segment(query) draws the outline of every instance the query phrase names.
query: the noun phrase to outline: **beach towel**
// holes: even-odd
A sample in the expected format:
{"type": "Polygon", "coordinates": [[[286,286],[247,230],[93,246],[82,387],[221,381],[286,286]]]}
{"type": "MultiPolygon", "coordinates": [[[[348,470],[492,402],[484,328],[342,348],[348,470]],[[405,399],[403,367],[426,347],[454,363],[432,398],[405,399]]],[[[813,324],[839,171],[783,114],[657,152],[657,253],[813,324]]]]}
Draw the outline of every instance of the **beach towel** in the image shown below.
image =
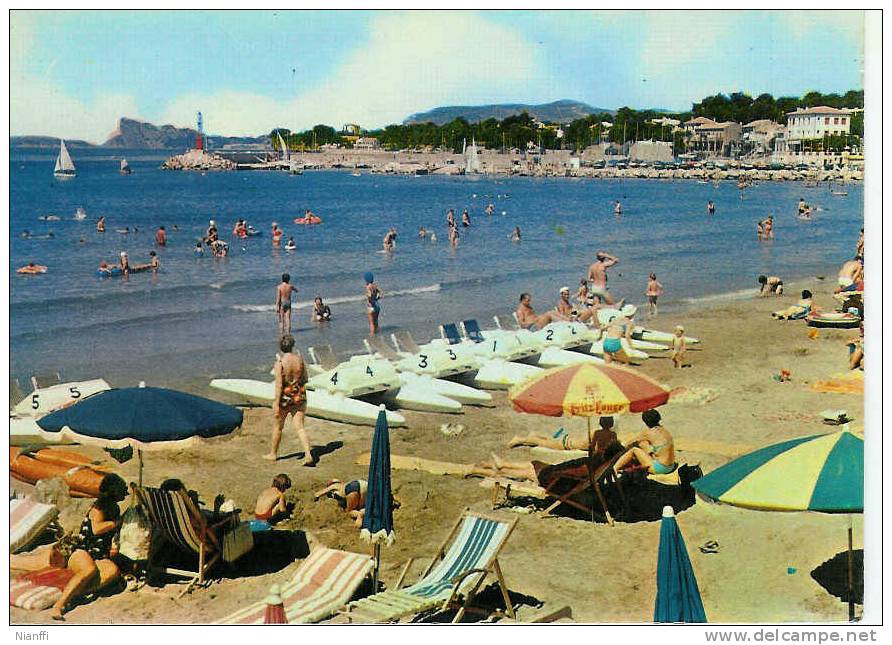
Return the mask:
{"type": "Polygon", "coordinates": [[[50,568],[35,572],[25,574],[18,578],[12,580],[10,584],[10,605],[29,610],[42,610],[50,607],[58,600],[65,586],[73,576],[73,572],[68,569],[50,568]]]}
{"type": "MultiPolygon", "coordinates": [[[[280,592],[288,624],[317,622],[331,615],[347,603],[374,566],[374,561],[370,556],[321,547],[315,549],[301,565],[290,582],[282,586],[280,592]]],[[[220,620],[215,624],[263,624],[267,605],[264,600],[252,604],[220,620]]]]}
{"type": "Polygon", "coordinates": [[[852,371],[835,375],[832,379],[815,381],[811,386],[812,390],[820,392],[841,393],[864,394],[864,380],[863,371],[859,370],[852,370],[852,371]]]}
{"type": "Polygon", "coordinates": [[[12,498],[10,502],[10,552],[15,553],[24,549],[44,531],[48,528],[58,515],[59,511],[54,505],[40,503],[30,498],[12,498]]]}

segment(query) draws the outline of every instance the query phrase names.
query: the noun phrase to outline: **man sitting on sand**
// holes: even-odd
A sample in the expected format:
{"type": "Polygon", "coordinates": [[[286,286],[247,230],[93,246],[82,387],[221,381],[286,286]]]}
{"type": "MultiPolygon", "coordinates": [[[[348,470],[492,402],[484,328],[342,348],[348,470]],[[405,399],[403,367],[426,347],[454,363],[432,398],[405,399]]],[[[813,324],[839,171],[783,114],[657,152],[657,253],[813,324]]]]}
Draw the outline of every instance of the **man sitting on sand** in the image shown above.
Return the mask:
{"type": "Polygon", "coordinates": [[[812,301],[813,295],[811,291],[804,289],[801,293],[801,299],[796,303],[785,309],[771,313],[772,317],[778,319],[795,320],[804,318],[812,311],[814,306],[812,301]]]}
{"type": "Polygon", "coordinates": [[[553,322],[560,321],[566,321],[569,319],[556,311],[548,311],[541,315],[537,315],[531,305],[531,295],[525,292],[520,295],[520,302],[516,311],[516,315],[518,323],[521,328],[533,331],[541,328],[553,322]]]}
{"type": "Polygon", "coordinates": [[[560,289],[559,296],[559,300],[555,308],[558,313],[569,320],[579,321],[583,322],[589,320],[592,316],[592,310],[589,308],[581,308],[574,307],[570,300],[570,288],[565,286],[560,289]]]}
{"type": "Polygon", "coordinates": [[[839,288],[834,292],[853,291],[858,289],[858,282],[863,282],[864,278],[863,263],[863,258],[860,256],[856,256],[851,260],[847,261],[841,268],[838,275],[838,280],[839,288]]]}

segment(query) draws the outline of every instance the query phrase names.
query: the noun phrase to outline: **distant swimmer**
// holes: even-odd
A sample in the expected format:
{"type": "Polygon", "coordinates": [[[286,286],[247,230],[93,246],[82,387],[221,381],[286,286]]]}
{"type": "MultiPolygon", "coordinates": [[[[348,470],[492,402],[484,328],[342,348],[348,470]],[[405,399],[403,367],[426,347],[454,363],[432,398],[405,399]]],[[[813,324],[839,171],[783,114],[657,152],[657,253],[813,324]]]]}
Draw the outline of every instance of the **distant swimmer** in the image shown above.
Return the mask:
{"type": "Polygon", "coordinates": [[[808,204],[805,202],[804,198],[800,198],[799,202],[798,203],[798,212],[801,216],[808,208],[808,204]]]}
{"type": "Polygon", "coordinates": [[[327,322],[331,320],[332,313],[330,307],[323,303],[321,296],[315,296],[312,312],[312,319],[316,322],[327,322]]]}
{"type": "Polygon", "coordinates": [[[229,245],[225,242],[219,239],[212,242],[210,246],[212,253],[214,257],[228,257],[229,245]]]}
{"type": "Polygon", "coordinates": [[[218,231],[214,220],[209,220],[209,225],[206,231],[205,241],[209,246],[218,240],[218,231]]]}
{"type": "Polygon", "coordinates": [[[620,201],[616,199],[614,209],[614,215],[622,215],[623,211],[622,205],[620,201]]]}
{"type": "Polygon", "coordinates": [[[455,227],[456,224],[454,214],[454,209],[449,209],[446,216],[447,224],[450,228],[455,227]]]}
{"type": "Polygon", "coordinates": [[[374,281],[374,275],[370,272],[366,272],[363,277],[366,284],[365,289],[365,293],[367,301],[367,313],[370,329],[370,334],[375,335],[378,330],[378,324],[380,313],[380,309],[379,300],[384,294],[374,281]]]}
{"type": "Polygon", "coordinates": [[[204,255],[204,251],[201,242],[197,242],[195,247],[194,247],[193,251],[196,256],[201,257],[204,255]]]}
{"type": "Polygon", "coordinates": [[[98,219],[96,226],[96,231],[100,233],[104,233],[106,229],[105,224],[105,218],[106,217],[102,216],[98,219]]]}
{"type": "Polygon", "coordinates": [[[123,274],[125,275],[129,274],[130,268],[129,258],[126,251],[120,251],[120,268],[123,274]]]}
{"type": "Polygon", "coordinates": [[[156,245],[161,246],[166,246],[167,238],[166,230],[164,226],[160,226],[157,231],[155,235],[155,241],[156,245]]]}
{"type": "Polygon", "coordinates": [[[491,215],[493,214],[495,209],[493,203],[489,203],[486,208],[485,210],[485,214],[487,215],[491,215]]]}
{"type": "Polygon", "coordinates": [[[33,262],[29,262],[28,264],[24,266],[17,269],[16,272],[20,274],[41,274],[46,273],[47,267],[43,265],[38,265],[33,262]]]}
{"type": "Polygon", "coordinates": [[[272,243],[273,247],[281,247],[281,239],[284,233],[278,226],[276,222],[272,222],[272,243]]]}
{"type": "Polygon", "coordinates": [[[397,234],[395,229],[391,227],[385,235],[383,239],[383,250],[388,253],[394,250],[397,234]]]}
{"type": "Polygon", "coordinates": [[[435,232],[431,232],[430,237],[430,242],[432,243],[436,243],[437,241],[437,237],[435,232]]]}
{"type": "Polygon", "coordinates": [[[290,274],[284,273],[281,277],[282,281],[277,287],[275,305],[281,334],[290,334],[291,330],[291,297],[297,290],[290,282],[290,274]]]}
{"type": "Polygon", "coordinates": [[[710,215],[714,215],[716,210],[714,202],[710,199],[707,204],[707,214],[710,215]]]}
{"type": "Polygon", "coordinates": [[[757,226],[757,234],[759,234],[759,239],[761,240],[774,239],[773,216],[769,215],[765,220],[761,220],[757,226]]]}
{"type": "Polygon", "coordinates": [[[153,273],[157,273],[157,272],[160,267],[160,260],[157,255],[157,254],[154,250],[149,252],[150,258],[150,266],[153,273]]]}
{"type": "Polygon", "coordinates": [[[294,240],[293,236],[289,236],[289,237],[284,248],[287,250],[291,251],[296,250],[296,244],[294,240]]]}
{"type": "Polygon", "coordinates": [[[540,329],[553,322],[560,321],[569,320],[560,314],[555,310],[546,312],[541,315],[536,314],[535,310],[531,307],[532,298],[529,293],[524,292],[520,296],[520,300],[516,312],[517,321],[521,328],[531,330],[540,329]]]}
{"type": "Polygon", "coordinates": [[[23,230],[20,236],[23,239],[28,239],[32,237],[31,231],[27,230],[23,230]]]}
{"type": "Polygon", "coordinates": [[[759,296],[763,297],[771,295],[780,296],[783,294],[783,280],[777,276],[770,276],[760,275],[758,278],[758,282],[760,286],[759,296]]]}
{"type": "Polygon", "coordinates": [[[591,293],[601,298],[605,304],[614,304],[614,300],[607,290],[607,269],[617,264],[619,259],[603,251],[596,252],[596,262],[590,265],[587,278],[592,283],[591,293]]]}
{"type": "Polygon", "coordinates": [[[419,230],[418,235],[419,238],[423,239],[427,238],[427,233],[426,229],[423,225],[419,230]]]}
{"type": "Polygon", "coordinates": [[[116,232],[123,235],[126,235],[130,233],[130,231],[129,227],[126,227],[122,228],[116,229],[116,232]]]}
{"type": "Polygon", "coordinates": [[[512,232],[509,237],[510,241],[515,242],[521,242],[521,231],[519,226],[515,226],[514,230],[512,232]]]}
{"type": "Polygon", "coordinates": [[[453,226],[449,228],[449,238],[450,244],[454,247],[458,246],[459,239],[459,235],[457,227],[453,226]]]}
{"type": "Polygon", "coordinates": [[[469,227],[471,224],[469,213],[467,209],[464,209],[462,215],[462,226],[465,227],[469,227]]]}

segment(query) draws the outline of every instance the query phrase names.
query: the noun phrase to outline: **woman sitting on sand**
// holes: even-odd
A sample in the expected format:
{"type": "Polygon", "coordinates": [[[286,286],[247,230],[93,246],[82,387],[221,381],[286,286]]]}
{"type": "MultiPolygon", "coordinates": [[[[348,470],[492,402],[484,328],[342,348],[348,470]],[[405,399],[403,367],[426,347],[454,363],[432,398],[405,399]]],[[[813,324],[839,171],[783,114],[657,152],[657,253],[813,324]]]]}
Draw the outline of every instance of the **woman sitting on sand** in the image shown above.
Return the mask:
{"type": "Polygon", "coordinates": [[[808,289],[801,292],[801,299],[796,303],[785,309],[771,313],[772,317],[779,319],[793,320],[805,318],[813,309],[813,303],[812,299],[813,295],[808,289]]]}
{"type": "Polygon", "coordinates": [[[365,511],[365,501],[368,483],[364,480],[354,480],[344,483],[336,479],[330,481],[327,487],[314,493],[314,501],[318,501],[322,497],[328,497],[336,500],[341,508],[353,519],[356,527],[361,527],[365,511]]]}
{"type": "Polygon", "coordinates": [[[614,466],[615,472],[619,473],[622,469],[633,461],[637,461],[642,466],[647,468],[650,473],[657,474],[667,474],[675,470],[676,466],[673,437],[660,425],[661,415],[655,410],[651,409],[642,413],[642,419],[647,427],[635,439],[635,444],[624,454],[617,461],[614,466]]]}
{"type": "Polygon", "coordinates": [[[271,486],[260,493],[257,500],[254,513],[257,520],[263,521],[269,524],[273,524],[287,517],[289,511],[285,496],[285,491],[291,487],[292,483],[287,474],[278,474],[273,478],[271,486]]]}
{"type": "Polygon", "coordinates": [[[127,498],[127,486],[123,479],[114,474],[108,474],[101,483],[98,496],[82,523],[78,534],[64,538],[59,542],[29,553],[10,556],[10,568],[28,571],[39,571],[48,567],[67,568],[72,574],[61,595],[52,608],[50,616],[55,620],[64,620],[63,616],[72,601],[89,592],[98,590],[120,577],[120,570],[111,558],[117,554],[117,546],[113,543],[121,522],[121,515],[118,503],[127,498]]]}

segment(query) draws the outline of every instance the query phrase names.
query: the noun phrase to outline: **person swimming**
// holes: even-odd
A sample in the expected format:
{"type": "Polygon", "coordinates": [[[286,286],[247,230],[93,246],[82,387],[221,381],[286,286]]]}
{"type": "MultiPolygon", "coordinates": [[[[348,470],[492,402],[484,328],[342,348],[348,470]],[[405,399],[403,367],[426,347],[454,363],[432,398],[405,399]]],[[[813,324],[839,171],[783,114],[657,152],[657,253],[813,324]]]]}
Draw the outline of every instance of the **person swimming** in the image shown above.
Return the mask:
{"type": "Polygon", "coordinates": [[[294,240],[293,236],[289,236],[288,240],[284,248],[287,250],[295,250],[296,248],[296,244],[294,240]]]}

